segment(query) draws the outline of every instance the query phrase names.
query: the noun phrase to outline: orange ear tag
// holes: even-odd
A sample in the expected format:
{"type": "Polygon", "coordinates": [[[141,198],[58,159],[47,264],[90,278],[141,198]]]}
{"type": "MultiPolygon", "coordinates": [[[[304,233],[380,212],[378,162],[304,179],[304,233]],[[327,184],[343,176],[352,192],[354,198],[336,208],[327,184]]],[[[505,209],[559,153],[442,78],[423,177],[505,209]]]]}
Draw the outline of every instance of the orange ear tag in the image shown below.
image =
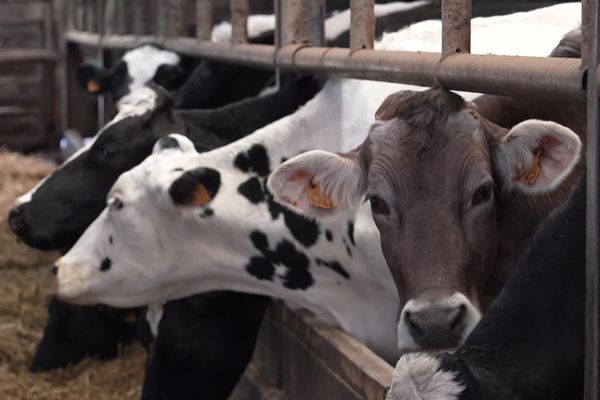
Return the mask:
{"type": "Polygon", "coordinates": [[[310,188],[308,192],[308,197],[310,204],[316,207],[324,209],[331,209],[335,208],[334,204],[331,198],[322,194],[321,191],[320,186],[316,185],[311,182],[310,184],[310,188]]]}
{"type": "Polygon", "coordinates": [[[212,199],[210,195],[204,185],[200,184],[199,184],[194,191],[193,196],[190,203],[188,204],[195,206],[202,206],[208,204],[212,199]]]}
{"type": "Polygon", "coordinates": [[[100,91],[100,87],[99,83],[95,80],[94,79],[90,79],[87,84],[86,86],[86,90],[90,93],[97,93],[100,91]]]}
{"type": "Polygon", "coordinates": [[[519,183],[525,184],[530,186],[534,184],[539,176],[541,172],[541,164],[540,160],[542,151],[539,147],[535,152],[534,157],[533,164],[531,169],[527,171],[521,171],[519,175],[515,180],[519,183]]]}

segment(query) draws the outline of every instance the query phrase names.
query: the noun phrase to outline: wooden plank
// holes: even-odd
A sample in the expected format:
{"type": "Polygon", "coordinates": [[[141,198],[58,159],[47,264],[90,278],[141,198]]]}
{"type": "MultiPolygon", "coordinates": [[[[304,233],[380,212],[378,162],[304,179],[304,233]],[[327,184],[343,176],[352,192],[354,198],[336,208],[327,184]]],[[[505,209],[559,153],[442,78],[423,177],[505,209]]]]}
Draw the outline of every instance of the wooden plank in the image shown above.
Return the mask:
{"type": "Polygon", "coordinates": [[[56,61],[56,54],[52,51],[41,49],[30,49],[28,50],[0,50],[0,64],[5,63],[20,63],[37,62],[52,63],[56,61]]]}
{"type": "Polygon", "coordinates": [[[350,387],[352,392],[358,395],[362,399],[383,399],[386,391],[390,384],[393,374],[393,367],[379,357],[369,349],[354,338],[342,331],[326,325],[308,311],[295,312],[285,307],[283,314],[283,324],[288,335],[292,335],[300,342],[322,363],[332,376],[340,377],[345,384],[350,387]]]}
{"type": "Polygon", "coordinates": [[[44,16],[43,8],[43,4],[39,2],[34,3],[8,4],[0,4],[0,24],[20,24],[34,22],[32,23],[41,22],[44,16]]]}

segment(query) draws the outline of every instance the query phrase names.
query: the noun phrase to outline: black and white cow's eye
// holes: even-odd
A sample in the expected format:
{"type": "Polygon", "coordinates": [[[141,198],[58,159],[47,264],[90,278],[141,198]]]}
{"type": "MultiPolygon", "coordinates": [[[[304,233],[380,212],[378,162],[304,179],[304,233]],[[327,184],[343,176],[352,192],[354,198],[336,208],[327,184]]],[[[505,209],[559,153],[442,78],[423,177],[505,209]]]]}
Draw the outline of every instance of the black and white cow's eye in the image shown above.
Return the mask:
{"type": "Polygon", "coordinates": [[[388,215],[390,212],[390,210],[387,204],[384,200],[379,197],[375,196],[368,196],[367,199],[369,202],[373,213],[378,214],[388,215]]]}
{"type": "Polygon", "coordinates": [[[108,158],[114,155],[117,151],[115,147],[111,145],[105,145],[101,150],[101,154],[103,158],[108,158]]]}
{"type": "Polygon", "coordinates": [[[113,197],[108,200],[108,206],[109,208],[114,210],[118,210],[122,209],[124,205],[121,199],[117,197],[113,197]]]}
{"type": "Polygon", "coordinates": [[[472,198],[471,204],[474,206],[484,203],[490,200],[492,196],[494,187],[492,183],[487,183],[478,187],[475,191],[472,198]]]}

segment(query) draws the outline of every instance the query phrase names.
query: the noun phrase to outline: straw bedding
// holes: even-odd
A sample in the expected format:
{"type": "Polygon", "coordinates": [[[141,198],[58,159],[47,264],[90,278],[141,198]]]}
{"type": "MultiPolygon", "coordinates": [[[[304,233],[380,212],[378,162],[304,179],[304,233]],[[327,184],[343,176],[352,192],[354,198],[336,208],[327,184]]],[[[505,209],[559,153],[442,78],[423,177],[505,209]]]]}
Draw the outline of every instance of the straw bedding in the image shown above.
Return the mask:
{"type": "Polygon", "coordinates": [[[17,242],[7,227],[6,220],[7,212],[16,197],[27,191],[52,170],[53,166],[33,157],[0,151],[0,399],[7,400],[70,400],[140,399],[145,353],[139,344],[126,346],[118,359],[109,362],[87,359],[77,365],[51,372],[31,374],[28,369],[34,353],[36,344],[42,335],[46,317],[46,302],[52,290],[50,266],[57,255],[33,250],[17,242]]]}

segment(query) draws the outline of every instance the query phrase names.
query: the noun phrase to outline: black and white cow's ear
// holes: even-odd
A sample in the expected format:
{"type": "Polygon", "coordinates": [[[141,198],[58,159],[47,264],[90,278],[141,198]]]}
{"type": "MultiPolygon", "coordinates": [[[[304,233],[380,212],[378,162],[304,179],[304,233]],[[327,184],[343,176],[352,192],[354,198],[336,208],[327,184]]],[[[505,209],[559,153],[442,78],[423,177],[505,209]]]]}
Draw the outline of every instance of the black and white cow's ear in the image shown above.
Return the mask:
{"type": "Polygon", "coordinates": [[[191,152],[196,152],[193,142],[188,138],[180,134],[172,133],[167,136],[160,138],[155,144],[153,148],[153,154],[160,153],[166,151],[191,152]]]}
{"type": "Polygon", "coordinates": [[[357,207],[364,193],[366,180],[356,152],[347,153],[342,155],[319,150],[315,150],[294,157],[280,165],[270,176],[267,184],[269,189],[277,201],[293,209],[313,217],[320,217],[330,215],[357,207]]]}
{"type": "Polygon", "coordinates": [[[169,194],[176,206],[183,206],[194,207],[208,205],[216,195],[221,185],[220,173],[216,170],[209,168],[200,167],[192,170],[187,171],[174,181],[169,188],[169,194]]]}
{"type": "Polygon", "coordinates": [[[500,141],[495,148],[494,157],[495,169],[503,181],[505,190],[517,189],[529,193],[541,193],[550,191],[557,187],[573,170],[581,157],[582,143],[578,136],[570,129],[554,122],[535,120],[527,120],[513,127],[500,141]]]}
{"type": "Polygon", "coordinates": [[[95,95],[104,93],[112,89],[111,81],[110,77],[111,73],[105,69],[89,64],[78,66],[76,73],[77,80],[81,87],[87,92],[95,95]]]}
{"type": "Polygon", "coordinates": [[[178,65],[162,64],[157,69],[152,81],[170,91],[173,91],[177,89],[185,83],[188,74],[186,73],[185,69],[178,65]]]}

